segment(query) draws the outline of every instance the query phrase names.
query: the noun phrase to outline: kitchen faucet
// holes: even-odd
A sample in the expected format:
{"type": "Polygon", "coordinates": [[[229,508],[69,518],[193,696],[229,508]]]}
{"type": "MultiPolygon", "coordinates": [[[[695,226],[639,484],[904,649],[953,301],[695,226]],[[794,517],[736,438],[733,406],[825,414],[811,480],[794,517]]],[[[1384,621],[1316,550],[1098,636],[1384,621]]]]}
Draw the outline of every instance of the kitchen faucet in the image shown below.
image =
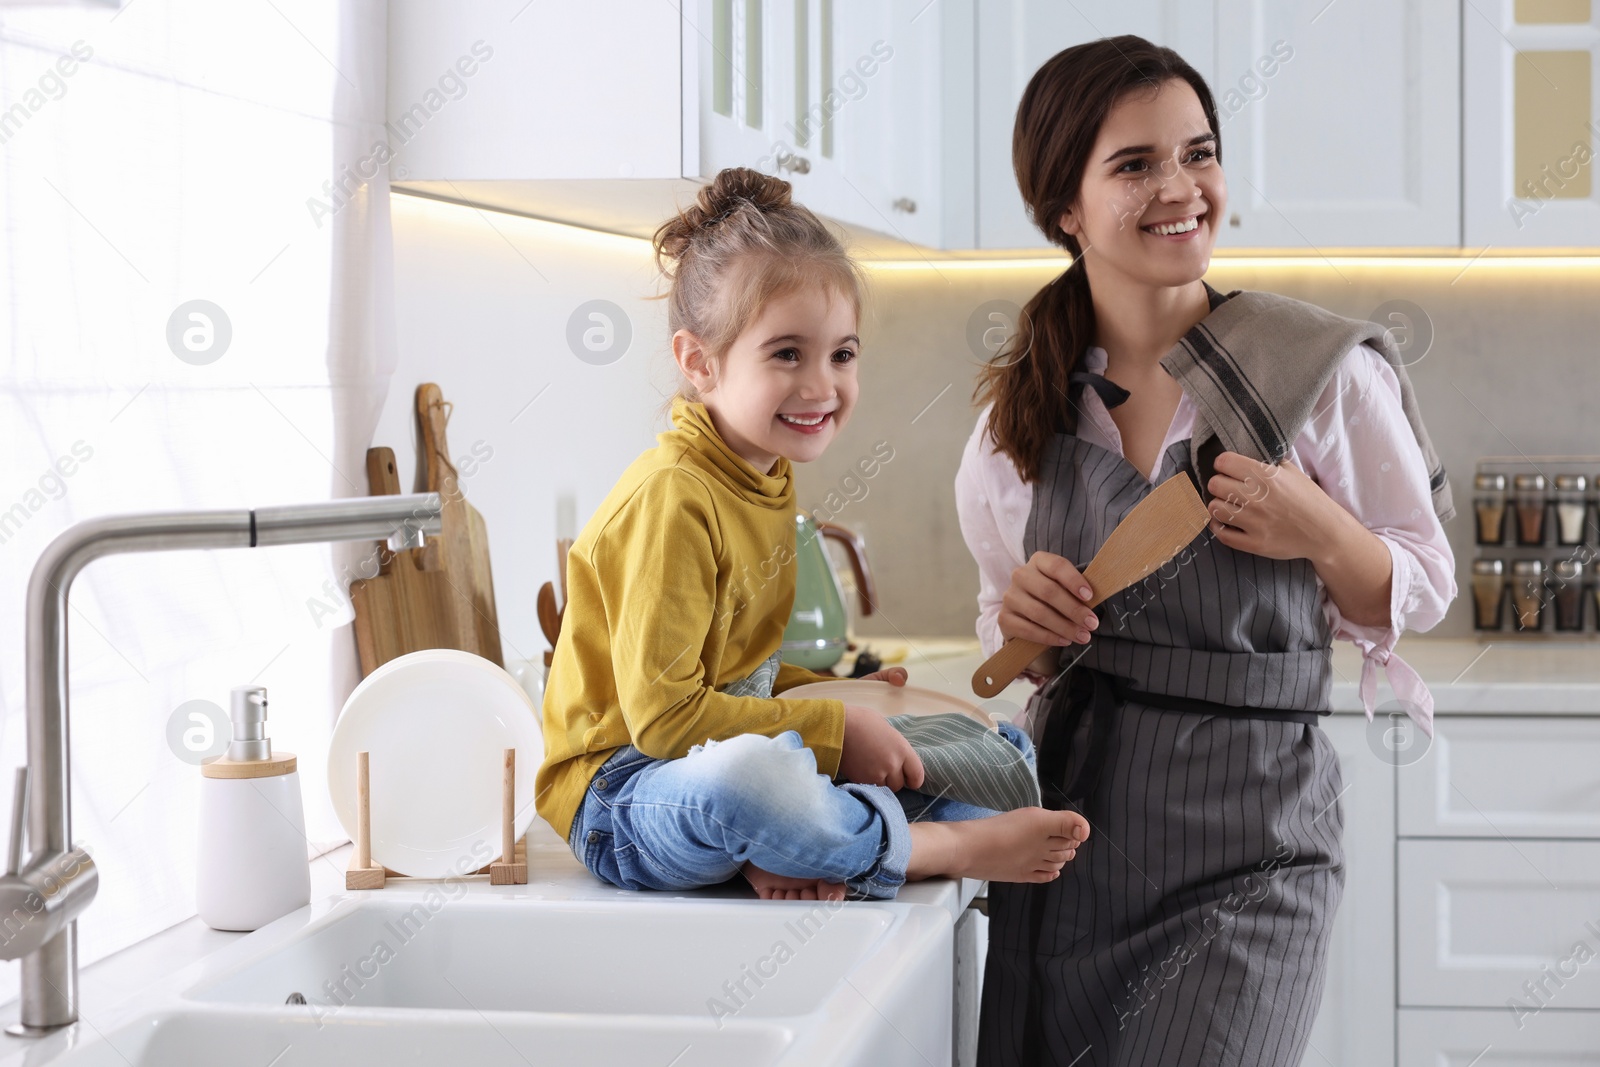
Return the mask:
{"type": "Polygon", "coordinates": [[[67,613],[70,584],[85,565],[104,555],[203,548],[251,547],[385,538],[393,551],[421,546],[424,534],[439,534],[442,503],[439,493],[359,498],[256,509],[135,514],[91,519],[69,528],[47,546],[34,567],[27,590],[26,631],[27,766],[18,775],[7,871],[0,879],[0,960],[22,959],[20,1021],[6,1030],[16,1036],[39,1036],[78,1020],[76,918],[96,895],[98,876],[89,854],[71,841],[67,613]],[[30,857],[23,863],[24,807],[30,857]]]}

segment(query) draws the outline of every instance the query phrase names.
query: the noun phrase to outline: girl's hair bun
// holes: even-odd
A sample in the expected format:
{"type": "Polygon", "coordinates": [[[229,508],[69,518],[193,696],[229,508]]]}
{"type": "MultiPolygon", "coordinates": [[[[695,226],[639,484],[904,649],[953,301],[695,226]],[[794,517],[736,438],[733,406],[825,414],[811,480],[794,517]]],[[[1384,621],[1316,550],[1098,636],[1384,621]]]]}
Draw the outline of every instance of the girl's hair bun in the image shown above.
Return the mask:
{"type": "Polygon", "coordinates": [[[749,168],[736,167],[722,169],[711,182],[701,187],[695,203],[662,225],[654,236],[658,259],[681,260],[698,234],[715,228],[742,211],[776,212],[788,208],[792,201],[792,188],[788,182],[749,168]]]}

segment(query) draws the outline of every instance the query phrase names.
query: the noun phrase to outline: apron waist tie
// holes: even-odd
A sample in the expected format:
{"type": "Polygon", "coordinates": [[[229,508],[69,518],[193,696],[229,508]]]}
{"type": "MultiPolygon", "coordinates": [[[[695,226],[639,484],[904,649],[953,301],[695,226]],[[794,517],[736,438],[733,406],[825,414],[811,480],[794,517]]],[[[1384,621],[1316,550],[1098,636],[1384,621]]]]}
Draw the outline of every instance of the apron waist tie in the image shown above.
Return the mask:
{"type": "Polygon", "coordinates": [[[1108,760],[1118,704],[1132,701],[1161,710],[1241,718],[1248,718],[1316,725],[1321,713],[1311,711],[1254,707],[1237,707],[1196,698],[1159,694],[1133,689],[1124,678],[1093,668],[1073,665],[1048,683],[1044,694],[1047,716],[1038,748],[1037,765],[1044,807],[1059,810],[1072,806],[1087,815],[1088,803],[1098,786],[1102,769],[1108,760]],[[1064,778],[1072,753],[1072,742],[1086,714],[1090,716],[1087,753],[1070,785],[1064,778]]]}

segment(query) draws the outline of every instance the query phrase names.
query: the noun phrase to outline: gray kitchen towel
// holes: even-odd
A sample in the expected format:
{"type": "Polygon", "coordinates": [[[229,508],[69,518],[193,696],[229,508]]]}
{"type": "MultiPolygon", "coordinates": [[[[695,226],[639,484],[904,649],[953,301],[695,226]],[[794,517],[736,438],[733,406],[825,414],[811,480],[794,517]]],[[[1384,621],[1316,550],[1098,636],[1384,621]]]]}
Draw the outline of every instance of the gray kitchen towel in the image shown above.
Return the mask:
{"type": "Polygon", "coordinates": [[[961,713],[945,713],[930,715],[899,715],[888,720],[911,744],[924,765],[925,781],[918,791],[931,796],[945,797],[1001,812],[1041,804],[1040,788],[1034,771],[1017,748],[994,730],[961,713]]]}
{"type": "Polygon", "coordinates": [[[781,650],[776,650],[749,675],[726,684],[718,691],[726,695],[744,697],[756,697],[764,699],[773,697],[773,689],[781,663],[781,650]]]}
{"type": "Polygon", "coordinates": [[[1442,523],[1454,518],[1455,508],[1445,471],[1424,426],[1402,355],[1386,330],[1376,323],[1346,318],[1306,302],[1263,291],[1237,291],[1224,298],[1208,286],[1213,311],[1191,329],[1160,363],[1196,401],[1198,413],[1189,448],[1204,497],[1216,454],[1231,450],[1270,464],[1280,462],[1309,417],[1340,362],[1357,343],[1366,343],[1382,354],[1398,377],[1402,407],[1425,460],[1434,509],[1442,523]]]}

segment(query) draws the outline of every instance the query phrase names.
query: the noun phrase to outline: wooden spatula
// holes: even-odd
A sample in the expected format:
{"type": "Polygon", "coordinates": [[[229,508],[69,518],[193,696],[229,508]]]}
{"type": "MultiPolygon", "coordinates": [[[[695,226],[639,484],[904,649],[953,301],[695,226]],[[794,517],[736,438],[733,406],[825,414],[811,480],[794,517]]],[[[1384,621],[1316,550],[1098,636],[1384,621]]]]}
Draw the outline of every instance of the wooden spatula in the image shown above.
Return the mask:
{"type": "MultiPolygon", "coordinates": [[[[1092,608],[1119,591],[1148,576],[1185,548],[1207,525],[1211,517],[1188,475],[1181,473],[1170,477],[1135,506],[1112,531],[1083,573],[1093,593],[1088,603],[1092,608]]],[[[1048,646],[1012,637],[976,671],[971,682],[974,693],[985,698],[995,697],[1048,646]]]]}

